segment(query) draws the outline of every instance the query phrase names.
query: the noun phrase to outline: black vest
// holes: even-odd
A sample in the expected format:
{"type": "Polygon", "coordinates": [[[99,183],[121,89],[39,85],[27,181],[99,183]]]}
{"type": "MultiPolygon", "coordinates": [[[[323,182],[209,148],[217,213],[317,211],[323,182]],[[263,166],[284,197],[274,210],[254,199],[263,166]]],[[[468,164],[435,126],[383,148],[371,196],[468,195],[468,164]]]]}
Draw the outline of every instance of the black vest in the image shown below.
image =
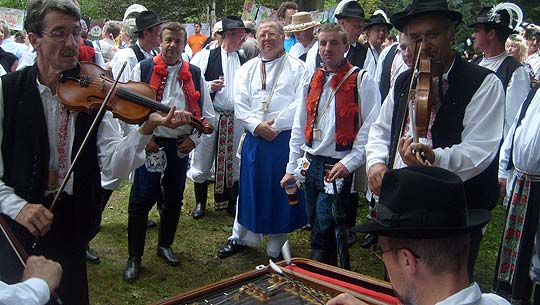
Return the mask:
{"type": "MultiPolygon", "coordinates": [[[[141,74],[141,81],[145,82],[145,83],[149,84],[151,79],[152,74],[155,63],[154,64],[153,58],[147,58],[140,62],[141,74]]],[[[189,63],[189,70],[191,73],[195,88],[197,91],[201,92],[201,96],[202,98],[201,83],[201,70],[197,67],[189,63]]],[[[200,97],[197,102],[201,111],[203,111],[203,102],[200,97]]]]}
{"type": "MultiPolygon", "coordinates": [[[[206,81],[210,81],[215,80],[224,75],[223,73],[221,53],[221,47],[216,48],[211,50],[210,51],[208,62],[204,76],[206,81]]],[[[240,65],[243,65],[247,61],[246,58],[237,51],[238,57],[239,57],[240,65]]],[[[216,92],[211,92],[211,96],[212,100],[214,99],[216,92]]]]}
{"type": "MultiPolygon", "coordinates": [[[[453,67],[448,77],[449,88],[442,102],[431,130],[434,148],[442,148],[461,143],[461,134],[464,128],[463,123],[466,108],[472,98],[488,75],[493,72],[485,68],[466,62],[457,55],[453,67]]],[[[494,158],[488,168],[478,175],[464,182],[465,189],[469,208],[477,208],[491,210],[497,202],[499,193],[498,186],[498,158],[494,158]]],[[[392,168],[400,133],[402,126],[403,118],[406,114],[407,94],[411,77],[411,69],[399,75],[394,86],[394,106],[392,120],[389,161],[388,167],[392,168]]]]}
{"type": "Polygon", "coordinates": [[[17,56],[9,52],[7,52],[0,47],[0,63],[6,72],[7,73],[11,72],[11,66],[12,68],[14,62],[18,60],[17,56]]]}
{"type": "MultiPolygon", "coordinates": [[[[367,56],[368,47],[367,46],[363,44],[357,43],[355,47],[351,45],[348,52],[346,56],[346,59],[354,66],[358,67],[362,69],[364,66],[365,61],[367,56]]],[[[322,64],[322,59],[321,59],[319,54],[317,51],[316,60],[316,68],[320,67],[321,62],[322,64]]]]}
{"type": "MultiPolygon", "coordinates": [[[[2,156],[4,164],[4,174],[2,179],[8,186],[12,187],[17,195],[29,202],[46,204],[45,195],[48,173],[49,151],[49,144],[44,111],[40,96],[36,85],[37,73],[37,64],[6,75],[2,76],[4,106],[4,110],[2,150],[2,156]]],[[[88,144],[82,153],[80,162],[75,166],[73,177],[73,201],[59,203],[55,211],[55,217],[51,231],[47,235],[53,236],[56,234],[67,242],[87,242],[93,232],[89,231],[95,223],[101,210],[101,193],[100,188],[101,182],[96,143],[96,131],[90,137],[88,144]],[[63,228],[58,230],[54,228],[63,228]]],[[[72,160],[77,152],[95,116],[84,113],[78,113],[76,119],[74,141],[72,148],[72,160]]]]}
{"type": "Polygon", "coordinates": [[[147,58],[145,56],[142,52],[137,44],[133,44],[129,46],[134,52],[136,56],[138,62],[142,62],[141,61],[147,58]]]}
{"type": "MultiPolygon", "coordinates": [[[[503,89],[506,94],[508,84],[511,79],[513,74],[518,67],[522,66],[517,59],[512,56],[507,56],[500,65],[495,73],[502,82],[503,84],[503,89]]],[[[473,63],[479,65],[481,61],[484,57],[480,56],[470,61],[473,63]]]]}
{"type": "Polygon", "coordinates": [[[390,49],[382,63],[382,70],[380,82],[379,87],[381,95],[381,103],[383,102],[388,94],[391,84],[390,85],[391,77],[391,71],[393,62],[397,52],[398,43],[390,47],[390,49]]]}

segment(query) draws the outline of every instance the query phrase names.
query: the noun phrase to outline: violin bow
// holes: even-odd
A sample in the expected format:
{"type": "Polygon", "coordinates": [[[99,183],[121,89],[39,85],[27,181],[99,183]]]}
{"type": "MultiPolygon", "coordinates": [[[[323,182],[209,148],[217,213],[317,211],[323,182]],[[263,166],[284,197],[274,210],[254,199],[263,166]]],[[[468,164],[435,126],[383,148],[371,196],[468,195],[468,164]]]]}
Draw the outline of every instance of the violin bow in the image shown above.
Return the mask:
{"type": "MultiPolygon", "coordinates": [[[[126,66],[127,62],[124,62],[114,83],[109,90],[94,119],[72,162],[61,185],[55,194],[54,198],[49,208],[50,212],[54,211],[60,197],[68,182],[81,155],[89,140],[90,136],[98,127],[101,122],[103,117],[106,110],[106,105],[110,98],[126,66]]],[[[35,239],[32,248],[35,248],[39,239],[39,235],[35,237],[35,239]]]]}
{"type": "MultiPolygon", "coordinates": [[[[28,258],[28,254],[26,252],[24,248],[20,243],[2,216],[0,216],[0,229],[8,243],[17,257],[23,268],[26,268],[26,263],[25,263],[28,258]]],[[[63,303],[59,296],[53,291],[50,296],[58,305],[62,305],[63,303]]]]}

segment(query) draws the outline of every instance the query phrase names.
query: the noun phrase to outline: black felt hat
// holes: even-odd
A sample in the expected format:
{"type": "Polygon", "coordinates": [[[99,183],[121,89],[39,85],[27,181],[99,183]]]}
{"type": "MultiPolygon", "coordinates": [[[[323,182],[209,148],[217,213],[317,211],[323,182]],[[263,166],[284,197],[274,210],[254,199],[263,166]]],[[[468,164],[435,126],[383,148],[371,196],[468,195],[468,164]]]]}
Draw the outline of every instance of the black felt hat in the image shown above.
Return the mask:
{"type": "Polygon", "coordinates": [[[351,18],[365,19],[365,14],[363,9],[361,5],[355,0],[342,0],[336,7],[335,12],[334,10],[334,15],[336,19],[351,18]]]}
{"type": "Polygon", "coordinates": [[[369,22],[365,25],[364,29],[369,29],[369,27],[376,25],[385,25],[388,29],[389,30],[393,27],[391,23],[388,22],[386,15],[382,15],[385,13],[379,10],[378,10],[369,18],[369,22]]]}
{"type": "Polygon", "coordinates": [[[164,23],[164,21],[161,21],[159,17],[155,12],[151,11],[143,11],[137,15],[135,19],[136,25],[136,29],[135,33],[138,33],[143,31],[147,29],[153,28],[153,27],[164,23]]]}
{"type": "Polygon", "coordinates": [[[413,166],[386,172],[383,178],[380,200],[375,207],[376,216],[372,222],[355,226],[352,231],[392,237],[421,238],[439,238],[468,233],[474,229],[485,225],[490,220],[490,212],[486,210],[467,209],[465,193],[462,181],[457,175],[447,170],[435,167],[421,166],[413,166]]]}
{"type": "Polygon", "coordinates": [[[250,30],[245,27],[245,26],[243,21],[239,17],[230,15],[232,16],[227,16],[222,19],[222,31],[218,34],[222,34],[227,31],[237,29],[243,29],[247,32],[250,30]]]}
{"type": "MultiPolygon", "coordinates": [[[[488,25],[495,28],[508,29],[506,30],[513,31],[515,26],[512,23],[512,18],[508,10],[502,7],[506,5],[510,5],[513,10],[513,14],[522,15],[521,9],[513,4],[502,3],[502,5],[491,7],[483,7],[478,14],[475,19],[474,23],[468,25],[469,28],[474,28],[476,25],[481,24],[488,25]],[[519,10],[519,12],[515,10],[519,10]]],[[[520,23],[518,20],[518,25],[520,23]]]]}
{"type": "Polygon", "coordinates": [[[403,12],[399,12],[391,16],[390,20],[393,25],[398,31],[403,32],[403,29],[406,23],[411,20],[411,19],[421,15],[432,15],[436,14],[446,16],[456,25],[462,20],[462,14],[457,11],[451,10],[448,8],[448,4],[446,0],[413,0],[413,2],[408,9],[404,10],[403,12]]]}

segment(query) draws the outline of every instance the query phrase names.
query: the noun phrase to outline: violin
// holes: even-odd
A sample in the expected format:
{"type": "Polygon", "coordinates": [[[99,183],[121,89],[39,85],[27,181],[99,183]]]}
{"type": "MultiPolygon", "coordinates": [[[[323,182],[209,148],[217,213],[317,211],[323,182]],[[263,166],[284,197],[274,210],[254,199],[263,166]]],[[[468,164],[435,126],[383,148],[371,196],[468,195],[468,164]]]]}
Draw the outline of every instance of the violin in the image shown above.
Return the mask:
{"type": "MultiPolygon", "coordinates": [[[[72,111],[79,112],[90,112],[100,108],[107,94],[114,84],[114,80],[109,72],[94,63],[86,62],[80,62],[75,69],[63,72],[60,76],[56,91],[59,99],[66,108],[72,111]]],[[[113,112],[113,116],[121,120],[130,124],[139,124],[145,121],[153,110],[169,113],[170,107],[160,103],[155,100],[155,93],[151,86],[143,82],[136,82],[130,81],[126,83],[119,83],[113,88],[110,99],[106,103],[105,108],[113,112]]],[[[214,131],[214,127],[203,119],[199,119],[192,115],[190,125],[199,132],[205,134],[210,134],[214,131]]]]}
{"type": "MultiPolygon", "coordinates": [[[[432,71],[432,62],[430,56],[422,52],[423,42],[421,38],[416,41],[415,58],[413,69],[413,74],[409,88],[408,105],[411,121],[413,128],[413,142],[419,143],[419,138],[426,138],[427,136],[432,109],[434,92],[433,90],[432,71]],[[415,107],[412,106],[412,99],[415,99],[415,107]]],[[[416,158],[421,165],[431,165],[424,152],[416,151],[416,158]]]]}

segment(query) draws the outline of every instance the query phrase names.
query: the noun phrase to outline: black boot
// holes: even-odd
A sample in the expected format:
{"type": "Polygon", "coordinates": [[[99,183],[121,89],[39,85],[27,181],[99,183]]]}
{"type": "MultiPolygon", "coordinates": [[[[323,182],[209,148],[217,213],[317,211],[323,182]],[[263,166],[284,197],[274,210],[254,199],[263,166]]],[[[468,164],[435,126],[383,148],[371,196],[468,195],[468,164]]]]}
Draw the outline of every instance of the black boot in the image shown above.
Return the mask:
{"type": "Polygon", "coordinates": [[[238,194],[238,182],[237,180],[229,190],[228,188],[228,197],[229,195],[228,202],[227,211],[230,215],[234,217],[236,213],[236,209],[238,194]]]}
{"type": "Polygon", "coordinates": [[[312,249],[311,252],[310,259],[327,264],[335,266],[337,266],[337,251],[335,250],[318,250],[312,249]]]}
{"type": "Polygon", "coordinates": [[[196,206],[192,212],[192,217],[195,219],[199,219],[203,217],[205,213],[205,211],[207,200],[208,186],[208,182],[206,181],[202,183],[194,183],[194,191],[196,203],[196,206]]]}
{"type": "Polygon", "coordinates": [[[128,248],[129,256],[126,267],[123,274],[123,278],[126,282],[131,283],[135,281],[138,277],[140,272],[141,264],[141,257],[143,257],[146,234],[147,216],[129,215],[128,222],[128,248]]]}
{"type": "Polygon", "coordinates": [[[97,264],[100,263],[100,257],[90,248],[88,243],[86,243],[85,246],[86,257],[86,261],[97,264]]]}
{"type": "Polygon", "coordinates": [[[158,240],[158,244],[157,255],[165,260],[169,265],[174,266],[179,265],[180,261],[178,256],[173,252],[171,246],[174,240],[175,235],[179,219],[180,213],[179,211],[172,211],[166,208],[162,208],[160,222],[158,240]]]}

